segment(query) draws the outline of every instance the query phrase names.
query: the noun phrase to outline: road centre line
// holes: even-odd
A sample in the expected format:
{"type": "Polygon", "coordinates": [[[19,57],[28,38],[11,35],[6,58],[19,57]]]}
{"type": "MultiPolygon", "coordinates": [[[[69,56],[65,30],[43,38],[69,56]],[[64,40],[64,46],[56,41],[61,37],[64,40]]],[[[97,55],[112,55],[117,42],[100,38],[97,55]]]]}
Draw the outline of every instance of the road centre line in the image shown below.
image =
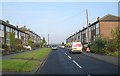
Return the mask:
{"type": "Polygon", "coordinates": [[[68,54],[68,58],[70,58],[71,60],[71,58],[68,54]]]}
{"type": "Polygon", "coordinates": [[[65,54],[69,59],[73,59],[66,53],[65,54]]]}
{"type": "MultiPolygon", "coordinates": [[[[74,60],[73,61],[79,68],[83,68],[74,60]]],[[[72,59],[66,52],[65,54],[68,58],[72,59]]]]}
{"type": "Polygon", "coordinates": [[[66,52],[65,55],[67,55],[66,52]]]}
{"type": "Polygon", "coordinates": [[[74,60],[73,61],[79,68],[83,68],[74,60]]]}

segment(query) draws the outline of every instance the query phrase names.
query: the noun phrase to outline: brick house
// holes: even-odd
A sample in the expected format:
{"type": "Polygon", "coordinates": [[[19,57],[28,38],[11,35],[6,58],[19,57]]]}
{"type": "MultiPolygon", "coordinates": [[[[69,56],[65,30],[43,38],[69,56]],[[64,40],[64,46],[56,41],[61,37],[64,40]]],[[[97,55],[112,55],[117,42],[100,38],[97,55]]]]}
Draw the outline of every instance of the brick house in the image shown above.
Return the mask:
{"type": "Polygon", "coordinates": [[[107,14],[107,15],[101,18],[99,17],[98,16],[97,21],[93,22],[95,23],[90,24],[89,28],[91,28],[91,33],[90,40],[91,42],[95,40],[95,39],[99,37],[104,38],[112,38],[111,35],[111,33],[112,29],[119,28],[120,30],[120,24],[119,26],[120,20],[119,21],[120,17],[115,16],[110,14],[107,14]]]}
{"type": "MultiPolygon", "coordinates": [[[[91,24],[90,23],[87,30],[87,27],[83,28],[83,29],[76,33],[78,35],[76,37],[80,36],[78,37],[80,38],[74,38],[79,40],[77,41],[81,41],[83,44],[87,44],[88,42],[88,35],[89,37],[89,42],[91,42],[95,40],[95,39],[99,37],[104,38],[111,38],[111,30],[117,28],[119,28],[120,30],[120,24],[119,26],[120,22],[120,17],[109,14],[108,14],[103,17],[102,18],[98,17],[96,21],[91,24]],[[89,35],[86,34],[90,33],[89,34],[89,35]]],[[[66,44],[68,40],[69,42],[74,35],[75,37],[75,35],[74,33],[73,35],[67,38],[66,41],[67,39],[66,44]]]]}

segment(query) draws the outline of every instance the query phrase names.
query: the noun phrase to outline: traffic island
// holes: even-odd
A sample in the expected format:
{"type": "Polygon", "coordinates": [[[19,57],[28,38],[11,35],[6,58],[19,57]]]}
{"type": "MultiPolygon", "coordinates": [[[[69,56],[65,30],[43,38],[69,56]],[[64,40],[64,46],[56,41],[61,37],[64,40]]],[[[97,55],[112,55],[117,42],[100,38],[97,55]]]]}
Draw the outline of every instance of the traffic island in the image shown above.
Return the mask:
{"type": "Polygon", "coordinates": [[[49,48],[44,48],[42,49],[41,49],[37,51],[30,52],[23,54],[21,54],[17,56],[12,57],[11,59],[4,59],[2,62],[2,68],[3,74],[10,74],[8,73],[17,74],[36,74],[34,73],[38,70],[39,66],[40,68],[41,66],[44,62],[47,57],[51,51],[51,49],[49,48]]]}

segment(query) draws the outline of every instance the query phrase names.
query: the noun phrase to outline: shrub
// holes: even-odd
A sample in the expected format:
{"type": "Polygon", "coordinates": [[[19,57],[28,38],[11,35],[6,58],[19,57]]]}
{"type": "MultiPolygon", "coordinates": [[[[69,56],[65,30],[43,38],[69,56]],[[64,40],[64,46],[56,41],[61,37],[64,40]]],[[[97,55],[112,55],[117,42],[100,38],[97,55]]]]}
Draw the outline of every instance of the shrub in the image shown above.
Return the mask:
{"type": "Polygon", "coordinates": [[[105,52],[107,55],[111,55],[116,56],[120,55],[120,32],[118,28],[116,28],[112,30],[111,33],[112,39],[109,39],[107,43],[105,48],[105,52]]]}
{"type": "Polygon", "coordinates": [[[9,54],[11,49],[10,50],[10,46],[6,44],[2,44],[2,49],[5,49],[3,50],[2,51],[2,55],[4,55],[9,54]]]}
{"type": "Polygon", "coordinates": [[[107,41],[106,40],[101,38],[97,38],[96,40],[92,42],[90,46],[91,52],[95,53],[99,53],[104,54],[104,49],[107,41]]]}
{"type": "Polygon", "coordinates": [[[15,39],[15,50],[17,51],[21,51],[23,49],[22,40],[20,39],[15,39]]]}

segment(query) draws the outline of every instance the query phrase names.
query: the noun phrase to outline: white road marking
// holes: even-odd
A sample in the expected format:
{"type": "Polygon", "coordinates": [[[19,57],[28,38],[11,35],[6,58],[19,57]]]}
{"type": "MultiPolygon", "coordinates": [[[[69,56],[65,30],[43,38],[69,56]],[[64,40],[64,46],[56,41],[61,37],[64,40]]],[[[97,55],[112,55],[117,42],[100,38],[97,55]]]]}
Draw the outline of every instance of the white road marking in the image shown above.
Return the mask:
{"type": "MultiPolygon", "coordinates": [[[[83,68],[74,60],[73,61],[79,68],[83,68]]],[[[69,59],[73,59],[66,53],[65,54],[69,59]]]]}
{"type": "Polygon", "coordinates": [[[69,59],[73,59],[66,53],[65,54],[69,59]]]}
{"type": "Polygon", "coordinates": [[[83,68],[74,60],[73,61],[79,68],[83,68]]]}
{"type": "Polygon", "coordinates": [[[67,55],[66,52],[65,55],[67,55]]]}
{"type": "Polygon", "coordinates": [[[90,76],[89,73],[88,76],[90,76]]]}
{"type": "Polygon", "coordinates": [[[71,60],[71,58],[68,54],[68,58],[70,58],[71,60]]]}

